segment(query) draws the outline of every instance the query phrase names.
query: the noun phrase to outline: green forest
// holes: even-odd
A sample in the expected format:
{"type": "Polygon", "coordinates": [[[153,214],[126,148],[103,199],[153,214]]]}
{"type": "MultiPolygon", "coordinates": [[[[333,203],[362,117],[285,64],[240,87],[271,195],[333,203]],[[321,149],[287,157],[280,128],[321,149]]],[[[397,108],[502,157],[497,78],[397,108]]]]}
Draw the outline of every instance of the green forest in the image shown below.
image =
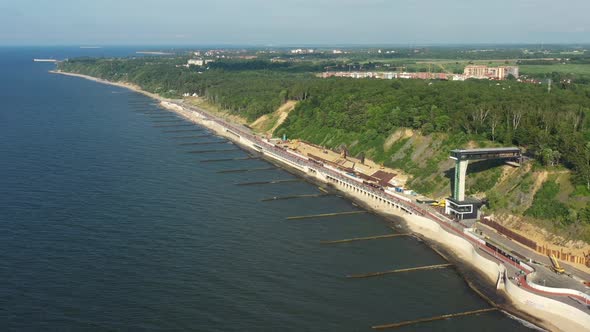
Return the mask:
{"type": "MultiPolygon", "coordinates": [[[[178,99],[185,92],[196,93],[211,103],[252,121],[262,115],[271,113],[287,100],[299,100],[297,107],[275,133],[335,148],[345,144],[353,155],[362,153],[378,162],[394,167],[411,169],[414,176],[433,171],[440,160],[434,158],[423,167],[417,167],[407,160],[391,159],[396,147],[384,151],[384,141],[398,128],[410,128],[425,135],[438,135],[443,147],[456,148],[475,140],[485,146],[519,146],[542,167],[563,167],[573,172],[572,181],[587,195],[590,191],[590,86],[583,84],[556,85],[549,91],[546,85],[530,84],[508,81],[467,80],[463,82],[431,80],[321,79],[312,73],[319,65],[310,63],[276,64],[266,61],[221,62],[207,69],[181,66],[187,61],[184,57],[162,58],[155,57],[122,59],[75,59],[59,63],[60,70],[80,73],[115,81],[124,81],[137,84],[145,90],[178,99]]],[[[557,218],[543,214],[543,209],[530,210],[529,215],[540,218],[557,218]]],[[[428,184],[422,184],[421,191],[428,192],[428,184]]]]}

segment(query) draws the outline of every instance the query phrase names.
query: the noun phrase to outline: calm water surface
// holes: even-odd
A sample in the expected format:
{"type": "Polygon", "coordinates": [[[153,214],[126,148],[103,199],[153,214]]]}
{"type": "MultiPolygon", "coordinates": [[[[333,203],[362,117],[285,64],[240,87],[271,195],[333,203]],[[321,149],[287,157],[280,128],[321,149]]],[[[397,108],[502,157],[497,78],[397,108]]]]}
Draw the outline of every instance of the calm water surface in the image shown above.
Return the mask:
{"type": "MultiPolygon", "coordinates": [[[[319,241],[391,233],[391,229],[381,218],[368,214],[326,219],[287,221],[287,216],[357,210],[353,204],[337,196],[267,202],[260,201],[267,197],[319,193],[317,186],[304,182],[239,187],[235,183],[295,178],[281,169],[242,173],[218,173],[223,170],[269,167],[268,163],[258,160],[204,163],[200,160],[248,156],[243,150],[197,154],[185,153],[192,150],[233,147],[229,142],[216,145],[182,145],[178,143],[221,141],[218,137],[178,138],[207,132],[166,133],[159,116],[169,114],[145,96],[81,79],[48,74],[53,65],[31,62],[32,57],[104,56],[132,54],[134,50],[120,48],[95,50],[0,48],[0,326],[4,330],[77,330],[328,331],[367,331],[374,325],[488,307],[465,284],[453,268],[354,280],[344,278],[348,274],[443,263],[442,259],[422,243],[405,237],[328,246],[319,241]]],[[[528,328],[500,313],[488,313],[477,316],[423,324],[401,329],[408,331],[524,331],[528,328]]]]}

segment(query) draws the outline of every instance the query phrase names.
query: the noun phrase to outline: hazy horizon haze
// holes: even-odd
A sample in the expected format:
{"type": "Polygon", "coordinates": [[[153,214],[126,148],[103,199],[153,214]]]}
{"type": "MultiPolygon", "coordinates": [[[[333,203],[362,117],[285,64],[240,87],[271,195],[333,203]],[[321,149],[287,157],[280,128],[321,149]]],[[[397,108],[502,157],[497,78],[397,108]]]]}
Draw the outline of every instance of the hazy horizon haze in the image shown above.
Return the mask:
{"type": "Polygon", "coordinates": [[[557,4],[547,0],[526,0],[517,2],[502,0],[492,2],[460,0],[443,1],[429,0],[414,1],[408,0],[389,1],[383,0],[295,0],[288,2],[261,0],[221,0],[213,2],[181,0],[160,1],[148,0],[131,0],[123,1],[105,0],[100,2],[64,0],[45,1],[19,0],[0,4],[0,45],[188,45],[195,44],[286,45],[355,44],[359,45],[432,44],[509,44],[590,43],[590,22],[586,17],[590,9],[590,1],[570,0],[557,4]]]}

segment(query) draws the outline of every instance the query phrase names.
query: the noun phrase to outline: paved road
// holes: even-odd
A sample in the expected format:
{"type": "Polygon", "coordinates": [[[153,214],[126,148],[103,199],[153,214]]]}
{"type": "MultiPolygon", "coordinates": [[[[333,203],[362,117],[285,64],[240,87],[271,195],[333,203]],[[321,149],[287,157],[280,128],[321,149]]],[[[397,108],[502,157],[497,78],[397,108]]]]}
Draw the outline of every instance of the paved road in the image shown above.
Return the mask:
{"type": "MultiPolygon", "coordinates": [[[[482,231],[484,235],[489,237],[492,241],[510,249],[525,257],[541,264],[533,264],[538,273],[537,278],[532,281],[543,286],[543,280],[545,280],[547,286],[552,287],[572,288],[586,293],[590,292],[590,287],[585,286],[582,282],[566,275],[561,275],[554,272],[549,268],[553,265],[548,256],[540,254],[537,252],[512,240],[488,226],[483,224],[474,222],[468,223],[463,222],[463,226],[470,227],[475,226],[477,229],[482,231]],[[536,282],[537,279],[541,282],[536,282]]],[[[565,262],[559,261],[561,266],[565,268],[567,273],[571,274],[584,281],[590,281],[590,273],[579,269],[565,262]]],[[[425,205],[425,209],[437,211],[433,207],[425,205]]],[[[440,212],[434,212],[440,217],[440,212]]],[[[461,224],[453,221],[457,225],[461,224]]]]}
{"type": "MultiPolygon", "coordinates": [[[[549,258],[517,243],[498,233],[490,227],[477,223],[477,229],[482,231],[484,235],[489,237],[492,241],[517,252],[521,255],[527,258],[531,258],[538,263],[529,264],[536,269],[536,276],[528,276],[528,281],[539,285],[556,288],[567,288],[576,290],[590,295],[590,288],[586,286],[581,282],[570,276],[556,273],[550,269],[551,262],[549,258]]],[[[589,304],[582,304],[572,298],[565,296],[553,296],[545,294],[543,295],[560,301],[586,311],[590,310],[589,304]]],[[[572,273],[579,278],[586,280],[590,280],[590,275],[587,273],[574,268],[567,264],[561,263],[568,273],[572,273]]],[[[509,277],[515,276],[515,271],[510,271],[509,277]]]]}
{"type": "MultiPolygon", "coordinates": [[[[503,264],[506,268],[506,277],[508,278],[507,282],[511,282],[514,284],[527,289],[533,293],[540,294],[544,296],[577,308],[586,312],[590,312],[590,304],[585,304],[580,301],[568,296],[560,295],[555,295],[548,293],[544,293],[530,287],[526,282],[523,275],[520,275],[520,270],[509,264],[505,264],[505,261],[500,258],[501,254],[494,254],[482,250],[483,254],[493,258],[497,261],[503,264]]],[[[574,289],[574,283],[580,284],[580,283],[569,277],[557,274],[542,265],[533,264],[538,276],[540,275],[544,275],[546,279],[537,280],[533,279],[529,275],[527,280],[530,282],[532,281],[543,286],[543,280],[546,282],[546,286],[551,287],[569,288],[574,289]]]]}
{"type": "MultiPolygon", "coordinates": [[[[534,277],[529,275],[527,280],[536,284],[556,288],[565,288],[577,290],[590,295],[590,288],[586,286],[581,282],[570,276],[556,273],[550,269],[551,262],[549,258],[534,251],[515,242],[491,228],[485,225],[477,223],[475,226],[483,232],[483,236],[487,236],[494,242],[527,258],[531,258],[538,263],[528,263],[535,269],[536,273],[534,277]]],[[[483,255],[487,255],[502,263],[507,268],[506,275],[513,284],[519,284],[535,293],[541,293],[537,290],[531,289],[524,280],[520,279],[525,277],[514,278],[519,275],[520,269],[506,262],[500,254],[491,253],[482,249],[483,255]]],[[[568,296],[558,295],[552,295],[545,292],[544,296],[551,298],[576,307],[584,311],[590,311],[590,306],[568,296]]],[[[467,224],[454,221],[443,215],[434,207],[423,204],[423,208],[440,217],[455,227],[461,227],[470,228],[474,223],[467,224]]],[[[568,273],[572,273],[582,280],[590,280],[590,274],[575,268],[568,264],[561,263],[568,273]]]]}
{"type": "MultiPolygon", "coordinates": [[[[510,239],[484,224],[479,223],[475,226],[493,241],[509,248],[511,248],[520,254],[548,266],[552,264],[548,256],[543,255],[510,239]]],[[[559,261],[561,265],[565,268],[568,273],[571,273],[583,280],[590,281],[590,274],[575,267],[565,262],[559,261]]],[[[587,286],[585,290],[590,290],[587,286]]]]}

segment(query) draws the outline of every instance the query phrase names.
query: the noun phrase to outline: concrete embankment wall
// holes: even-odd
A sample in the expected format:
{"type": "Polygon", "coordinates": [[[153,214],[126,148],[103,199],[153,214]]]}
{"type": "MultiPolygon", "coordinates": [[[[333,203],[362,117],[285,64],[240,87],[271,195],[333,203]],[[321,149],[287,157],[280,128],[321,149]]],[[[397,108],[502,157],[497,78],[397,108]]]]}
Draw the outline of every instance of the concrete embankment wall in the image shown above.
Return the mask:
{"type": "MultiPolygon", "coordinates": [[[[510,299],[516,304],[519,309],[539,317],[552,326],[564,331],[586,331],[590,330],[590,315],[574,307],[550,298],[532,293],[522,288],[511,282],[505,283],[505,290],[510,299]]],[[[500,272],[506,269],[501,263],[496,263],[485,257],[488,254],[478,249],[466,240],[445,230],[437,223],[429,219],[418,216],[407,217],[409,226],[412,230],[425,236],[433,240],[450,249],[462,259],[471,264],[476,268],[483,272],[493,283],[500,272]]]]}
{"type": "Polygon", "coordinates": [[[505,288],[507,293],[517,306],[521,310],[528,312],[535,316],[540,317],[545,321],[564,331],[590,331],[590,315],[574,307],[550,298],[532,293],[512,283],[506,283],[505,288]]]}
{"type": "Polygon", "coordinates": [[[486,275],[491,283],[495,283],[499,272],[506,269],[500,264],[482,256],[482,252],[469,242],[463,238],[455,234],[446,231],[441,225],[434,221],[424,217],[414,215],[408,218],[408,225],[412,230],[425,236],[430,239],[439,243],[452,251],[456,255],[478,269],[486,275]]]}
{"type": "MultiPolygon", "coordinates": [[[[461,259],[483,273],[491,283],[495,283],[499,273],[506,270],[504,266],[479,249],[463,237],[446,230],[438,223],[433,220],[413,214],[398,202],[384,199],[375,193],[366,190],[355,184],[352,180],[336,178],[331,174],[318,168],[301,165],[270,150],[230,130],[219,123],[195,112],[189,111],[176,104],[166,102],[162,102],[163,106],[176,112],[186,118],[208,128],[217,134],[227,138],[242,146],[261,152],[269,158],[299,170],[307,175],[325,183],[330,183],[337,189],[374,210],[381,213],[394,215],[403,217],[412,231],[440,244],[451,251],[461,259]]],[[[564,331],[585,331],[590,330],[590,315],[564,303],[542,296],[536,295],[509,282],[504,286],[508,295],[520,309],[542,319],[548,323],[564,331]]]]}

